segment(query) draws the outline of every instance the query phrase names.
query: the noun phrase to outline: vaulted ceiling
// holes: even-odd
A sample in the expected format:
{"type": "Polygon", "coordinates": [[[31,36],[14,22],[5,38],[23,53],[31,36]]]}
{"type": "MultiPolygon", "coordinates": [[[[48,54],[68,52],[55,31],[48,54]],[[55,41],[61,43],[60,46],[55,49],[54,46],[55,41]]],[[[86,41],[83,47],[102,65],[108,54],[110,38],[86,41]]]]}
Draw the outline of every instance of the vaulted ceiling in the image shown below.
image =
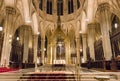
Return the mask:
{"type": "MultiPolygon", "coordinates": [[[[49,1],[53,1],[53,6],[54,6],[52,16],[51,14],[47,14],[45,11],[46,5],[45,7],[46,3],[47,0],[43,0],[43,10],[40,10],[39,8],[40,0],[2,0],[0,3],[0,22],[5,19],[5,8],[9,6],[10,7],[15,8],[17,13],[15,24],[16,29],[21,25],[30,25],[35,34],[37,34],[39,31],[41,35],[45,35],[48,30],[48,28],[51,33],[56,29],[57,23],[57,6],[55,6],[57,4],[57,0],[51,0],[49,1]]],[[[120,0],[79,0],[80,2],[80,8],[74,10],[74,12],[70,14],[66,14],[66,13],[64,10],[63,15],[61,15],[62,26],[62,30],[63,30],[65,34],[69,34],[69,30],[70,32],[72,28],[74,31],[75,36],[79,36],[79,32],[81,32],[85,34],[87,31],[87,26],[89,23],[98,22],[99,22],[99,18],[97,12],[98,6],[103,3],[108,3],[110,6],[110,11],[116,15],[120,18],[120,0]],[[64,13],[65,12],[65,15],[64,13]]],[[[100,26],[97,27],[99,28],[96,28],[97,33],[99,33],[100,26]]],[[[67,0],[63,0],[66,6],[67,2],[67,0]]],[[[66,10],[68,8],[64,9],[66,10]]],[[[74,1],[76,0],[72,0],[74,1]]]]}

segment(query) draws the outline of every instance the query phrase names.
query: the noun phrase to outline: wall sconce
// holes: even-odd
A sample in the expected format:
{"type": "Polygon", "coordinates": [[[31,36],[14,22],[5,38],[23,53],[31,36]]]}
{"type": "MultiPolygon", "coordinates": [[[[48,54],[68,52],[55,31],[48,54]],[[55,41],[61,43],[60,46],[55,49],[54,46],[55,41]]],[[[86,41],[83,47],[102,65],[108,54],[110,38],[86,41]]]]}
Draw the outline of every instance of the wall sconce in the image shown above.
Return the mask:
{"type": "Polygon", "coordinates": [[[9,39],[9,42],[12,42],[12,39],[9,39]]]}
{"type": "Polygon", "coordinates": [[[41,34],[39,33],[41,32],[37,32],[37,35],[41,34]]]}
{"type": "Polygon", "coordinates": [[[60,46],[62,46],[62,42],[58,42],[58,46],[62,47],[60,46]]]}
{"type": "Polygon", "coordinates": [[[82,48],[80,48],[80,52],[84,51],[82,49],[82,48]]]}
{"type": "Polygon", "coordinates": [[[2,25],[1,27],[0,25],[0,31],[4,30],[3,29],[2,25]]]}
{"type": "Polygon", "coordinates": [[[80,29],[79,33],[81,34],[82,32],[80,29]]]}
{"type": "Polygon", "coordinates": [[[12,35],[9,35],[9,43],[12,42],[12,35]]]}
{"type": "Polygon", "coordinates": [[[99,37],[102,38],[102,35],[99,37]]]}
{"type": "Polygon", "coordinates": [[[115,22],[114,26],[117,30],[118,27],[118,24],[116,23],[115,22]]]}
{"type": "Polygon", "coordinates": [[[46,48],[44,48],[44,51],[46,51],[46,48]]]}
{"type": "Polygon", "coordinates": [[[12,35],[9,35],[10,38],[12,38],[12,35]]]}
{"type": "Polygon", "coordinates": [[[16,40],[19,40],[19,37],[17,37],[16,40]]]}
{"type": "Polygon", "coordinates": [[[85,63],[85,60],[83,56],[81,59],[82,63],[85,63]]]}

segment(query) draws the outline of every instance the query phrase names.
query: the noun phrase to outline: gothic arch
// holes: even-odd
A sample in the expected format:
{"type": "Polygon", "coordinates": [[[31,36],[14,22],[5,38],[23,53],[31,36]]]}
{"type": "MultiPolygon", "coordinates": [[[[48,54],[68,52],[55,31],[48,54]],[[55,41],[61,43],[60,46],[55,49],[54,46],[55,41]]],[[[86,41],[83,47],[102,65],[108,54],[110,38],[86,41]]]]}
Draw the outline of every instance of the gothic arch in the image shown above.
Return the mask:
{"type": "Polygon", "coordinates": [[[19,15],[16,17],[15,26],[14,24],[13,36],[15,32],[22,24],[23,26],[23,20],[21,15],[19,15]]]}

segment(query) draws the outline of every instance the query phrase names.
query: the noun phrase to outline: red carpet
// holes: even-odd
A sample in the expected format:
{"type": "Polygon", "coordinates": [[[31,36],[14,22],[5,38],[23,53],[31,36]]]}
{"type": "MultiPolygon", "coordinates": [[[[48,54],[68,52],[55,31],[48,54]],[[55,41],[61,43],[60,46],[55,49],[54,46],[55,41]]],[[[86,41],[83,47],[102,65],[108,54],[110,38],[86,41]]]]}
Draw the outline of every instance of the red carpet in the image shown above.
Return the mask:
{"type": "Polygon", "coordinates": [[[5,72],[15,71],[19,69],[8,68],[4,67],[1,67],[0,69],[0,73],[5,72]]]}

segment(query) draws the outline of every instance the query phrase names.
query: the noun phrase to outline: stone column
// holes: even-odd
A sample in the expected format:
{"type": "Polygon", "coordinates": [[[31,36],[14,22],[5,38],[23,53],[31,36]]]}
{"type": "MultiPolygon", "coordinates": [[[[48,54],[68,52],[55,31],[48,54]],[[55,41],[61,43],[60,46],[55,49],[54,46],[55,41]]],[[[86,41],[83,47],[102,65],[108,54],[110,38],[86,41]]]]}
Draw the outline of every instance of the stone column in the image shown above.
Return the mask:
{"type": "Polygon", "coordinates": [[[78,37],[77,36],[75,40],[76,42],[76,47],[77,59],[76,58],[77,62],[76,60],[78,67],[80,64],[80,60],[81,62],[80,55],[80,38],[78,37]]]}
{"type": "Polygon", "coordinates": [[[34,58],[35,68],[37,68],[37,58],[38,60],[37,56],[38,58],[37,54],[38,42],[38,35],[34,35],[33,43],[34,41],[33,45],[34,43],[33,47],[34,51],[34,58]]]}
{"type": "Polygon", "coordinates": [[[29,62],[28,61],[28,54],[29,46],[28,48],[29,42],[29,31],[26,26],[25,28],[24,26],[24,46],[23,59],[23,63],[29,62]]]}
{"type": "Polygon", "coordinates": [[[9,61],[11,48],[12,36],[12,31],[14,26],[13,25],[13,21],[15,17],[16,11],[14,8],[10,7],[6,7],[6,13],[5,11],[6,15],[5,19],[6,17],[5,22],[5,23],[4,27],[5,25],[4,30],[4,38],[2,51],[1,60],[1,65],[5,66],[6,67],[10,66],[9,65],[9,61]]]}
{"type": "Polygon", "coordinates": [[[44,51],[45,47],[45,39],[44,36],[41,40],[41,56],[42,58],[41,57],[42,60],[43,65],[45,62],[45,49],[44,51]]]}
{"type": "Polygon", "coordinates": [[[99,5],[98,9],[100,16],[101,21],[100,26],[101,24],[101,30],[102,36],[103,46],[104,56],[106,60],[111,60],[112,54],[111,46],[109,33],[110,29],[110,22],[109,21],[110,17],[110,13],[109,4],[105,3],[100,5],[99,5]]]}
{"type": "Polygon", "coordinates": [[[90,55],[91,59],[95,60],[95,52],[94,47],[95,35],[95,28],[96,24],[95,23],[91,23],[89,24],[88,25],[88,45],[90,53],[90,55]]]}
{"type": "Polygon", "coordinates": [[[87,35],[86,34],[82,34],[82,38],[83,48],[83,54],[84,62],[88,61],[87,60],[86,47],[87,49],[87,35]]]}

